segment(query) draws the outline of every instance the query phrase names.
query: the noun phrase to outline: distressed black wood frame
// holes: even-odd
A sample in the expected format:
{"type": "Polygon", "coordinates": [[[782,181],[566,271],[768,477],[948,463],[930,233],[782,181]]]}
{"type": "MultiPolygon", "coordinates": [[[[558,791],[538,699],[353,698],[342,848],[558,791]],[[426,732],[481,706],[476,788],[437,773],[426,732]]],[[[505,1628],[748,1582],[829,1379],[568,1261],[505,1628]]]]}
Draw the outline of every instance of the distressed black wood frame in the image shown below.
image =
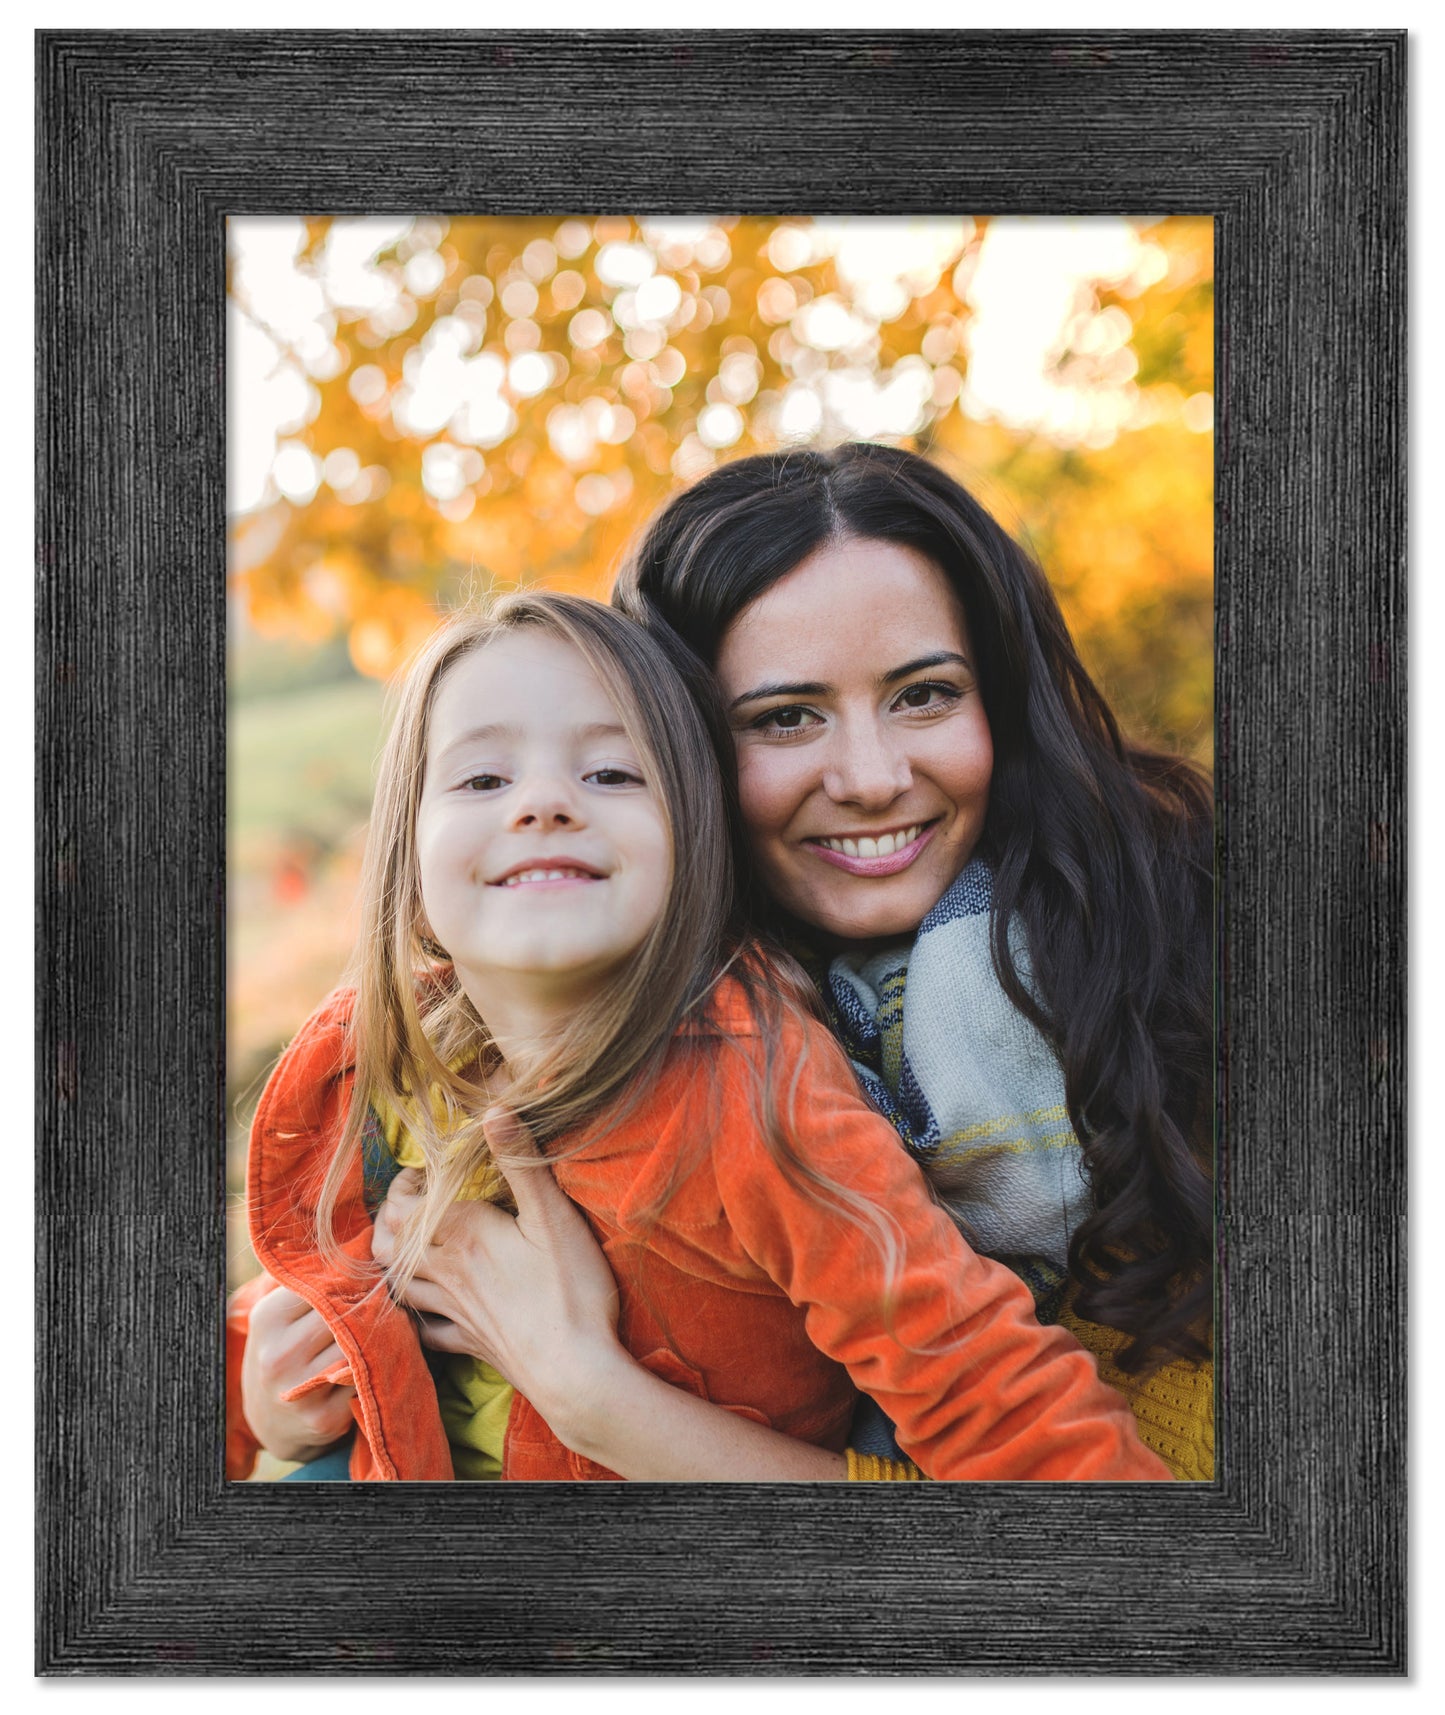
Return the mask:
{"type": "Polygon", "coordinates": [[[1405,39],[1402,33],[43,33],[38,39],[38,682],[39,1671],[53,1673],[1401,1673],[1404,1663],[1405,39]],[[228,214],[501,211],[1198,213],[1213,215],[1218,273],[1218,823],[1221,837],[1220,1476],[1212,1487],[434,1487],[225,1485],[221,1475],[221,1299],[223,1290],[224,222],[228,214]]]}

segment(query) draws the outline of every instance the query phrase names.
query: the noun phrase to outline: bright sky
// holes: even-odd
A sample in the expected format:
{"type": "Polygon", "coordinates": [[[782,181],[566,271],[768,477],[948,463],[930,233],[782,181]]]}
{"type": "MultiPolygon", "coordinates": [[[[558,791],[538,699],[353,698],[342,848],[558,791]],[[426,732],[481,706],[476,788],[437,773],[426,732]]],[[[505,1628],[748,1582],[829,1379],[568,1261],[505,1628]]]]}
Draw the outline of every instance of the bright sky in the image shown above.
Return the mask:
{"type": "MultiPolygon", "coordinates": [[[[881,374],[872,353],[879,324],[898,314],[913,293],[931,290],[959,255],[975,224],[967,216],[944,219],[837,218],[780,225],[768,249],[780,276],[831,253],[845,289],[798,306],[780,277],[770,315],[806,353],[781,397],[774,427],[780,438],[905,436],[915,431],[941,395],[977,418],[995,417],[1067,444],[1106,445],[1141,409],[1123,311],[1095,312],[1087,286],[1098,279],[1148,285],[1164,271],[1163,252],[1129,221],[1111,218],[999,218],[990,223],[978,256],[955,271],[954,286],[973,313],[963,332],[967,377],[961,384],[946,342],[881,374]],[[1103,383],[1071,387],[1049,369],[1062,339],[1107,361],[1103,383]]],[[[441,284],[440,222],[421,223],[412,234],[420,243],[400,270],[373,268],[376,253],[413,228],[406,218],[346,220],[332,226],[316,276],[295,267],[304,229],[295,218],[251,218],[229,223],[238,289],[247,309],[231,309],[229,495],[232,513],[251,511],[281,492],[304,504],[324,478],[339,488],[358,477],[342,456],[324,466],[295,436],[315,411],[315,388],[341,360],[334,341],[336,309],[365,310],[378,331],[402,332],[414,313],[411,304],[441,284]]],[[[516,425],[511,401],[542,392],[555,381],[545,353],[520,348],[509,358],[476,349],[480,331],[458,313],[433,327],[393,407],[401,426],[424,437],[448,432],[429,461],[425,480],[439,502],[467,506],[468,449],[498,445],[516,425]]],[[[646,227],[646,243],[608,243],[595,259],[599,274],[617,292],[608,310],[583,309],[568,327],[574,345],[586,346],[622,326],[634,355],[660,360],[680,293],[667,268],[669,258],[726,244],[725,233],[709,221],[667,221],[646,227]]],[[[740,438],[756,383],[743,356],[678,453],[677,468],[685,475],[740,438]]],[[[624,408],[602,422],[562,406],[548,420],[554,445],[581,464],[597,440],[625,439],[633,426],[624,408]]],[[[554,244],[540,242],[533,275],[546,279],[591,237],[584,222],[568,221],[554,244]]],[[[505,289],[502,308],[515,319],[528,317],[525,280],[505,289]]],[[[364,364],[353,377],[353,390],[383,379],[364,364]]],[[[1198,402],[1192,427],[1208,427],[1208,401],[1198,402]]]]}

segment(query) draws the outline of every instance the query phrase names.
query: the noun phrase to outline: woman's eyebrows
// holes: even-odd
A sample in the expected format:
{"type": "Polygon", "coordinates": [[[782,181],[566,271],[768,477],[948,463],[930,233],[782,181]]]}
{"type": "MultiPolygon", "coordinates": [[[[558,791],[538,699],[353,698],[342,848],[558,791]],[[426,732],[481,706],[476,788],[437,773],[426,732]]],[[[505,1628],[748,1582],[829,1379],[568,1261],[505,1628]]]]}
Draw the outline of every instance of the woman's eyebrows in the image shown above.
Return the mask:
{"type": "MultiPolygon", "coordinates": [[[[833,685],[819,681],[765,683],[738,696],[728,706],[730,711],[752,701],[781,696],[809,696],[820,697],[832,695],[836,689],[833,685]]],[[[971,663],[962,653],[950,650],[940,650],[914,659],[877,676],[876,683],[881,687],[886,687],[917,672],[941,666],[956,665],[972,671],[971,663]]]]}
{"type": "Polygon", "coordinates": [[[748,702],[776,696],[825,696],[831,694],[833,687],[823,682],[781,682],[764,684],[738,696],[728,706],[730,711],[748,702]]]}
{"type": "Polygon", "coordinates": [[[919,671],[946,665],[960,665],[972,672],[971,664],[963,654],[950,650],[941,650],[912,660],[879,676],[878,683],[883,687],[919,671]]]}

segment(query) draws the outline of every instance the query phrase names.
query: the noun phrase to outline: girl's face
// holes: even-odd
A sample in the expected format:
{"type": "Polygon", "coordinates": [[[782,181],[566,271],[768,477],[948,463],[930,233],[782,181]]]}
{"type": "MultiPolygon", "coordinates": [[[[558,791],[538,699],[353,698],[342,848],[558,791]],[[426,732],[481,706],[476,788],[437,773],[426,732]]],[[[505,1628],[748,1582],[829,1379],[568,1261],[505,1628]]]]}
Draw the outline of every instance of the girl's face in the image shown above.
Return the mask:
{"type": "Polygon", "coordinates": [[[578,1002],[608,978],[642,943],[661,911],[671,878],[670,842],[663,815],[610,696],[585,658],[571,644],[537,629],[503,633],[451,666],[434,697],[416,835],[421,891],[429,931],[448,950],[463,986],[485,1015],[482,995],[519,984],[535,997],[578,1002]]]}
{"type": "Polygon", "coordinates": [[[924,555],[902,544],[852,539],[819,550],[744,609],[725,634],[716,667],[737,742],[741,807],[756,859],[773,899],[791,914],[837,938],[861,941],[910,935],[966,865],[984,829],[993,759],[990,729],[977,686],[976,665],[963,609],[942,571],[924,555]]]}

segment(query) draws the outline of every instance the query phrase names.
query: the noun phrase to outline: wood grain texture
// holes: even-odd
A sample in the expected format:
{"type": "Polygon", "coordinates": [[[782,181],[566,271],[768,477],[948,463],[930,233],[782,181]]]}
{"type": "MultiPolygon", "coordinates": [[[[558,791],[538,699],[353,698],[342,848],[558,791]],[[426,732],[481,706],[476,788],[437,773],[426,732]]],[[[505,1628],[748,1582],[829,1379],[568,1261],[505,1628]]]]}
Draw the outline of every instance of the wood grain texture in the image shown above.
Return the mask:
{"type": "Polygon", "coordinates": [[[38,40],[39,1671],[49,1674],[1401,1673],[1405,1666],[1405,37],[1400,33],[565,34],[43,33],[38,40]],[[1221,1475],[1213,1487],[429,1487],[228,1486],[222,1479],[224,744],[224,216],[281,212],[1200,212],[1214,215],[1218,254],[1221,1475]]]}

